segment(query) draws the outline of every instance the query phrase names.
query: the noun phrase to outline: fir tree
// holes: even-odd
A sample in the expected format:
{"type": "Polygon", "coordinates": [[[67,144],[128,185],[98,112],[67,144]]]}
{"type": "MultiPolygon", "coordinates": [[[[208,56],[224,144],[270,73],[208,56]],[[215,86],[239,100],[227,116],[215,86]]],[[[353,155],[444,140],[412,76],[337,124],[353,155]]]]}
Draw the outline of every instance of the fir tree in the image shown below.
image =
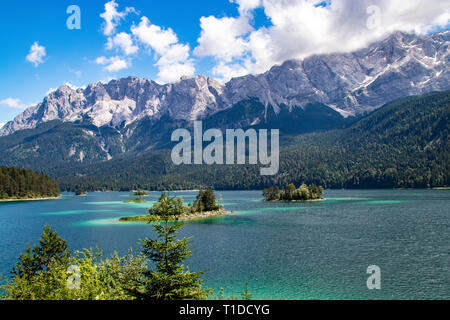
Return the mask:
{"type": "Polygon", "coordinates": [[[52,263],[63,263],[68,261],[70,257],[70,253],[67,246],[67,242],[59,236],[56,231],[54,231],[52,227],[45,225],[40,241],[39,245],[34,245],[33,247],[27,246],[25,253],[20,254],[19,260],[11,272],[16,276],[30,278],[41,272],[47,271],[52,263]]]}
{"type": "Polygon", "coordinates": [[[153,225],[158,236],[158,240],[146,239],[142,240],[143,253],[146,257],[155,263],[156,270],[151,270],[144,272],[143,277],[142,286],[133,292],[137,299],[152,300],[171,300],[194,299],[204,299],[210,294],[210,290],[202,287],[201,272],[191,272],[185,269],[183,263],[191,254],[191,250],[188,248],[190,240],[188,237],[177,241],[175,234],[183,227],[173,222],[186,210],[179,198],[169,198],[164,192],[158,201],[149,211],[150,218],[154,217],[153,222],[158,221],[159,223],[153,225]]]}

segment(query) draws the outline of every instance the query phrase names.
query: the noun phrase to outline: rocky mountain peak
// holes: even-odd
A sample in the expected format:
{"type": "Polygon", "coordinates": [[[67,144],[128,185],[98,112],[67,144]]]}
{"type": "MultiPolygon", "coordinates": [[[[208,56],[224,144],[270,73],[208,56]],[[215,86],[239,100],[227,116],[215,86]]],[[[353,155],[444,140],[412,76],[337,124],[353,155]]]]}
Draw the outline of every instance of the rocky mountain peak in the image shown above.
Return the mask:
{"type": "Polygon", "coordinates": [[[57,119],[64,122],[85,121],[100,127],[106,126],[118,129],[126,127],[137,121],[147,118],[157,121],[164,116],[175,121],[187,121],[203,118],[232,107],[242,101],[255,99],[263,105],[266,115],[271,107],[276,115],[285,105],[291,110],[295,108],[304,108],[309,104],[320,103],[328,106],[345,116],[361,114],[375,109],[399,97],[449,89],[448,51],[450,34],[448,30],[425,36],[399,32],[395,32],[385,39],[371,44],[366,48],[349,53],[335,53],[316,55],[300,60],[288,60],[262,74],[234,78],[225,84],[204,75],[192,77],[181,77],[177,82],[161,85],[151,80],[134,77],[112,80],[107,83],[98,82],[89,85],[85,88],[75,88],[68,84],[63,85],[46,96],[41,103],[28,109],[0,129],[0,136],[6,136],[19,130],[34,128],[41,123],[57,119]]]}

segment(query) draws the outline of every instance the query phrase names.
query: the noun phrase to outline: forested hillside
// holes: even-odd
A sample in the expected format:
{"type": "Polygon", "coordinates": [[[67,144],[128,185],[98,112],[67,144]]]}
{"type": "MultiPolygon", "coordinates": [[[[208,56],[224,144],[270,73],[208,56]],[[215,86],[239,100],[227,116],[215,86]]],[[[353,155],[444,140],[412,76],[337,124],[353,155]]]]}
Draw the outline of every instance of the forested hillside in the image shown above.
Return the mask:
{"type": "Polygon", "coordinates": [[[0,199],[30,199],[35,198],[56,197],[60,195],[59,184],[47,176],[33,171],[20,168],[6,167],[0,167],[0,199]]]}
{"type": "Polygon", "coordinates": [[[258,166],[234,165],[208,166],[204,165],[178,166],[173,165],[170,159],[170,151],[159,151],[129,159],[120,159],[102,163],[95,166],[82,166],[50,172],[60,182],[63,189],[70,190],[81,187],[90,190],[169,189],[181,189],[207,187],[218,189],[260,189],[275,185],[312,183],[329,188],[422,188],[450,185],[449,153],[450,91],[446,91],[417,97],[409,97],[394,101],[360,120],[348,128],[339,130],[295,136],[282,136],[280,143],[285,146],[280,150],[280,170],[278,176],[260,176],[258,166]]]}

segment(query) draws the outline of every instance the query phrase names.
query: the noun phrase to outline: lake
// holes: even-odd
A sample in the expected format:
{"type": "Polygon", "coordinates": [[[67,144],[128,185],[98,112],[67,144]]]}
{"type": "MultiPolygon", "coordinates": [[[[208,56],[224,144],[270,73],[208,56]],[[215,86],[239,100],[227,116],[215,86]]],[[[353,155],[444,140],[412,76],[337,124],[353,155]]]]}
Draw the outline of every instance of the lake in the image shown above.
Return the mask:
{"type": "MultiPolygon", "coordinates": [[[[225,297],[242,292],[246,281],[254,299],[450,299],[450,190],[325,190],[327,201],[304,203],[263,203],[261,191],[216,191],[226,209],[236,211],[234,215],[186,222],[180,236],[192,237],[193,256],[185,263],[192,271],[205,270],[206,284],[218,294],[220,288],[224,288],[225,297]],[[365,272],[370,264],[381,267],[381,290],[368,290],[366,282],[369,275],[365,272]]],[[[139,250],[139,239],[154,236],[152,228],[144,223],[131,223],[117,222],[120,216],[143,215],[151,203],[137,204],[123,202],[132,199],[129,193],[110,192],[106,193],[89,193],[85,198],[66,193],[58,200],[0,203],[0,274],[7,276],[27,243],[36,244],[46,223],[52,225],[74,250],[99,245],[107,256],[115,250],[124,255],[130,247],[139,250]]],[[[171,192],[189,202],[195,199],[196,192],[171,192]]],[[[158,199],[159,193],[153,191],[148,199],[153,202],[158,199]]]]}

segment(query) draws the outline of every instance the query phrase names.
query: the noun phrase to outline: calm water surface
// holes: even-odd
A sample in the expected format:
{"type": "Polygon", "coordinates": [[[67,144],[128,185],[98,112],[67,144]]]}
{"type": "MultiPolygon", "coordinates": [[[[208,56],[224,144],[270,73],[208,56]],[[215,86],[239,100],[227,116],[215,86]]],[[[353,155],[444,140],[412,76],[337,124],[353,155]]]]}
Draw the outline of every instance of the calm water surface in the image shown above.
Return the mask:
{"type": "MultiPolygon", "coordinates": [[[[234,215],[186,223],[181,234],[192,238],[193,256],[186,262],[191,270],[204,270],[207,285],[217,292],[224,287],[225,296],[238,295],[247,281],[255,299],[450,299],[450,190],[326,190],[327,201],[310,203],[266,203],[261,201],[261,191],[224,191],[215,193],[222,196],[225,209],[237,211],[234,215]],[[368,265],[378,265],[381,269],[381,290],[368,290],[366,286],[368,265]]],[[[129,193],[90,193],[85,198],[67,194],[57,200],[8,203],[0,203],[0,274],[7,276],[26,244],[37,243],[45,223],[51,224],[68,243],[72,250],[99,245],[108,256],[115,250],[124,255],[130,247],[139,250],[138,239],[154,236],[151,226],[140,223],[119,223],[118,218],[122,216],[142,215],[151,204],[127,204],[122,201],[131,199],[129,193]]],[[[193,201],[196,192],[176,192],[187,201],[193,201]]],[[[158,200],[159,193],[153,192],[148,200],[158,200]]]]}

